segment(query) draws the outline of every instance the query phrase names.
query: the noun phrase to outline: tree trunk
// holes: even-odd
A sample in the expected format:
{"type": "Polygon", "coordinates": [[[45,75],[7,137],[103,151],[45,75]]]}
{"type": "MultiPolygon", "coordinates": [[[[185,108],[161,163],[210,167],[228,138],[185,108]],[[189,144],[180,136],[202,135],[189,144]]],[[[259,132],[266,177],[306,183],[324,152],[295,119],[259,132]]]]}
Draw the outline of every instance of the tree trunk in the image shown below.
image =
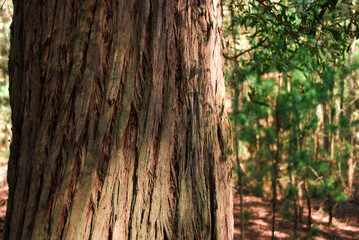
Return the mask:
{"type": "MultiPolygon", "coordinates": [[[[354,191],[353,187],[356,164],[353,148],[354,150],[355,146],[355,136],[351,133],[347,135],[346,139],[348,143],[352,146],[350,150],[349,151],[349,157],[347,161],[348,168],[347,172],[348,178],[348,194],[351,199],[353,199],[353,195],[354,191]]],[[[355,98],[356,92],[355,94],[356,84],[356,75],[354,70],[352,70],[349,76],[348,82],[348,86],[349,90],[348,99],[349,105],[347,106],[346,115],[348,118],[350,122],[351,125],[353,121],[353,110],[354,110],[352,105],[355,98]]],[[[353,64],[354,62],[354,58],[356,46],[356,41],[352,38],[350,41],[349,62],[349,66],[353,64]]],[[[353,132],[355,132],[356,128],[354,127],[353,132]]]]}
{"type": "Polygon", "coordinates": [[[16,1],[14,3],[14,13],[11,36],[10,71],[10,90],[13,130],[8,176],[9,196],[4,235],[5,239],[233,239],[231,174],[232,164],[229,125],[223,100],[225,92],[220,45],[221,1],[142,0],[68,1],[16,1]]]}
{"type": "MultiPolygon", "coordinates": [[[[243,240],[244,238],[244,221],[243,198],[243,172],[241,166],[241,162],[239,156],[239,135],[238,133],[239,129],[238,122],[239,100],[239,90],[240,86],[239,79],[240,76],[239,71],[239,63],[236,61],[232,61],[233,71],[233,76],[232,83],[235,89],[233,109],[234,123],[233,127],[234,129],[234,149],[236,168],[238,175],[238,179],[240,191],[239,190],[240,200],[240,230],[241,234],[240,235],[240,239],[243,240]]],[[[232,33],[233,43],[234,55],[237,56],[237,36],[236,29],[232,26],[232,33]]],[[[229,8],[231,13],[230,18],[231,16],[231,25],[235,27],[235,21],[234,23],[235,16],[233,7],[235,6],[235,2],[236,1],[232,0],[229,8]]]]}
{"type": "Polygon", "coordinates": [[[307,181],[308,181],[306,177],[304,180],[304,184],[303,186],[305,194],[305,195],[307,202],[308,213],[307,220],[308,230],[311,230],[312,219],[311,217],[312,213],[311,204],[311,198],[308,185],[307,186],[307,181]]]}

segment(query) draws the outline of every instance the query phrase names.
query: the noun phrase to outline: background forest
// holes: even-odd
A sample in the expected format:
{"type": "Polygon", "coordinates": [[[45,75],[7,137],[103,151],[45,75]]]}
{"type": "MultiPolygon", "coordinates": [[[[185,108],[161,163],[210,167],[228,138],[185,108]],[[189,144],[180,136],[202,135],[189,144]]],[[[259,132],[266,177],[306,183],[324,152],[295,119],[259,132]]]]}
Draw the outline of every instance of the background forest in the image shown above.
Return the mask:
{"type": "MultiPolygon", "coordinates": [[[[359,34],[357,23],[358,7],[350,1],[289,1],[269,1],[256,0],[252,1],[223,1],[223,51],[226,67],[226,77],[228,93],[228,101],[231,105],[230,114],[234,134],[236,155],[235,170],[237,174],[235,179],[243,207],[243,196],[250,194],[270,203],[269,208],[272,218],[271,229],[274,235],[278,218],[287,227],[289,234],[295,238],[309,237],[320,234],[321,230],[312,220],[312,211],[323,211],[326,215],[327,224],[332,226],[334,217],[344,217],[349,223],[358,224],[359,209],[359,180],[358,176],[359,136],[359,80],[359,56],[356,50],[356,39],[359,34]],[[305,233],[299,230],[304,222],[306,226],[305,233]]],[[[6,201],[6,168],[9,151],[8,141],[11,137],[9,86],[7,67],[9,48],[9,30],[12,12],[11,2],[7,1],[1,6],[0,15],[0,193],[0,217],[4,218],[6,201]]],[[[250,212],[241,207],[240,221],[243,232],[253,218],[250,212]]]]}
{"type": "Polygon", "coordinates": [[[8,58],[10,47],[10,27],[12,15],[12,4],[10,1],[2,3],[0,12],[0,228],[2,232],[4,220],[6,212],[6,205],[8,193],[8,190],[6,178],[7,174],[7,164],[9,156],[10,151],[9,146],[9,140],[11,137],[11,115],[9,93],[8,62],[8,58]]]}
{"type": "MultiPolygon", "coordinates": [[[[226,78],[232,104],[231,118],[235,134],[236,162],[239,188],[242,196],[243,189],[271,202],[272,240],[274,236],[276,217],[287,224],[293,237],[302,239],[304,236],[319,235],[320,229],[312,226],[312,211],[319,209],[327,214],[326,222],[331,227],[334,217],[352,217],[356,222],[359,215],[359,180],[358,176],[359,134],[359,112],[358,71],[359,57],[356,48],[358,7],[350,1],[226,1],[224,19],[225,31],[223,42],[224,56],[226,64],[226,78]],[[300,234],[296,231],[305,219],[307,235],[300,234]]],[[[245,208],[242,212],[242,223],[251,218],[245,208]]]]}
{"type": "Polygon", "coordinates": [[[8,158],[9,154],[8,145],[8,139],[11,134],[10,118],[11,118],[9,94],[8,64],[8,58],[10,47],[10,28],[12,12],[12,4],[10,5],[5,3],[1,6],[0,15],[0,77],[0,124],[1,128],[0,135],[0,146],[1,152],[0,157],[8,158]]]}
{"type": "Polygon", "coordinates": [[[11,0],[3,3],[1,3],[0,18],[0,228],[2,232],[6,209],[6,205],[8,193],[7,180],[6,182],[7,170],[7,164],[10,152],[9,145],[9,141],[11,138],[11,115],[9,93],[8,63],[8,58],[10,47],[10,27],[12,16],[13,9],[11,0]]]}

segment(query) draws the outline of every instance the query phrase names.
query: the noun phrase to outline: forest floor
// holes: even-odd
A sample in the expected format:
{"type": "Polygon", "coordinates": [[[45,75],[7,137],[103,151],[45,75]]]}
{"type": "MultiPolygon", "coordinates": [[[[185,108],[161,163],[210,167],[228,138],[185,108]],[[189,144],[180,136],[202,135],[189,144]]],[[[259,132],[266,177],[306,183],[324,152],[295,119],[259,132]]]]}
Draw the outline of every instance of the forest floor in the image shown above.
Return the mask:
{"type": "MultiPolygon", "coordinates": [[[[332,240],[359,240],[359,205],[350,202],[342,204],[337,204],[335,212],[332,227],[327,227],[328,218],[328,214],[321,210],[312,210],[312,228],[316,228],[318,231],[316,235],[312,237],[304,221],[299,224],[298,225],[297,239],[332,240]]],[[[272,220],[271,205],[269,201],[265,201],[261,198],[257,197],[250,193],[246,192],[243,198],[243,205],[244,211],[247,211],[245,220],[244,231],[244,239],[254,240],[271,239],[271,224],[272,220]]],[[[291,224],[289,220],[281,218],[277,216],[276,223],[275,239],[293,239],[293,233],[291,224]]],[[[241,235],[240,226],[241,217],[240,216],[240,202],[239,191],[234,188],[234,221],[235,226],[234,239],[239,240],[241,235]]],[[[307,211],[304,211],[305,220],[306,222],[307,211]]]]}

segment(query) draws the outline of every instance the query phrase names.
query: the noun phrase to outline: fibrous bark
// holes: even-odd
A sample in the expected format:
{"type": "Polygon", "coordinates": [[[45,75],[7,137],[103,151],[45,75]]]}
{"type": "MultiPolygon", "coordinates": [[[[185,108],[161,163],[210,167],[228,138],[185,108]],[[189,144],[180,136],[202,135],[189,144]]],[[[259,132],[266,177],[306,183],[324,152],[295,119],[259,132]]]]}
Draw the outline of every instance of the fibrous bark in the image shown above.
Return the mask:
{"type": "Polygon", "coordinates": [[[44,1],[14,1],[14,13],[11,37],[10,69],[10,94],[12,111],[13,135],[8,176],[9,196],[4,235],[6,239],[233,239],[232,198],[230,180],[232,167],[229,125],[223,100],[225,93],[220,44],[221,1],[145,0],[44,1]]]}

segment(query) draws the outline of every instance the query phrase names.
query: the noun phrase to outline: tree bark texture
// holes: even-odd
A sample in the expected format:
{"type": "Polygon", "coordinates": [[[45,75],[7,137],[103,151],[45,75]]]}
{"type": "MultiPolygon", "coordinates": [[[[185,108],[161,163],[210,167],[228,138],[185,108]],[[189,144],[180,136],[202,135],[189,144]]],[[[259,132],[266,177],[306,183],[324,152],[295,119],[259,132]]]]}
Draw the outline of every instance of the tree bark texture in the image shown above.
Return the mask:
{"type": "Polygon", "coordinates": [[[148,0],[28,1],[15,0],[11,39],[10,68],[10,94],[12,111],[13,135],[8,173],[9,193],[4,239],[206,239],[233,239],[233,229],[231,175],[232,164],[229,123],[224,106],[225,90],[220,45],[221,1],[148,0]]]}

